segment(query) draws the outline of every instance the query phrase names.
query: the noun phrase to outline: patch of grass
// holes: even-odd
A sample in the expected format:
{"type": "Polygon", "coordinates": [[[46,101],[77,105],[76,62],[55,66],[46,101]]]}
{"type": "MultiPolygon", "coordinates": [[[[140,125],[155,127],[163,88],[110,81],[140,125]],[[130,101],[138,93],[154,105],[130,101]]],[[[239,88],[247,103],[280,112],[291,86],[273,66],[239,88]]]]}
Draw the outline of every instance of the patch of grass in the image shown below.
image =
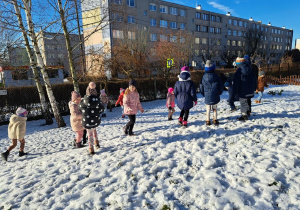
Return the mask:
{"type": "Polygon", "coordinates": [[[163,210],[171,210],[169,206],[166,205],[162,205],[164,206],[160,209],[163,210]]]}

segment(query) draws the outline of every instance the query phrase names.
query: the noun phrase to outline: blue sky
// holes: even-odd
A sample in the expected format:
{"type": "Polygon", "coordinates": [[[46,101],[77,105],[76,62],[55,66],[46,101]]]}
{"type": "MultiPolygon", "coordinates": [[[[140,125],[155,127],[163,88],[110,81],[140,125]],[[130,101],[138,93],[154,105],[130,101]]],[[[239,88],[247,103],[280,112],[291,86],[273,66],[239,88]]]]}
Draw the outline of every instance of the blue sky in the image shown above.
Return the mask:
{"type": "Polygon", "coordinates": [[[293,29],[294,32],[293,37],[293,48],[295,44],[295,39],[300,39],[300,20],[299,16],[300,10],[300,0],[235,0],[165,0],[167,1],[187,6],[194,7],[198,4],[202,5],[202,9],[219,13],[224,14],[231,12],[232,16],[248,19],[251,17],[256,21],[261,20],[263,24],[267,24],[269,21],[274,26],[280,27],[284,26],[288,29],[293,29]]]}

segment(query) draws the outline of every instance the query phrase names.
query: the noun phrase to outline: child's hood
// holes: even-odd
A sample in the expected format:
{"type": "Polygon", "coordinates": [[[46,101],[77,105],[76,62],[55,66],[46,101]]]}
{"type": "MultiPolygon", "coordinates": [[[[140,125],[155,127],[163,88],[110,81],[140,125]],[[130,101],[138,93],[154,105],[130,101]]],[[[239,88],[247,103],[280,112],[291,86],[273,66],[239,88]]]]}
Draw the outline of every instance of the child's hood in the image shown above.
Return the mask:
{"type": "Polygon", "coordinates": [[[11,123],[15,123],[21,121],[26,121],[27,119],[27,117],[24,117],[18,116],[14,114],[14,115],[11,116],[10,121],[11,123]]]}

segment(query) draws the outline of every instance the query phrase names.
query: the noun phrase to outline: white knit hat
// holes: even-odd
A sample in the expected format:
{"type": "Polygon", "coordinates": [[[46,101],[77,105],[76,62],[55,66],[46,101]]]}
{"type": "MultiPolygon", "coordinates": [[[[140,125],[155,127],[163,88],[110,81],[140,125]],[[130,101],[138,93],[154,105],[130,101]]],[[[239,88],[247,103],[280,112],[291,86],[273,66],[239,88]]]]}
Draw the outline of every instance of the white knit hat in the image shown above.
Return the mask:
{"type": "Polygon", "coordinates": [[[19,115],[17,116],[22,115],[23,115],[27,114],[27,110],[21,107],[19,107],[16,111],[16,115],[19,115]]]}

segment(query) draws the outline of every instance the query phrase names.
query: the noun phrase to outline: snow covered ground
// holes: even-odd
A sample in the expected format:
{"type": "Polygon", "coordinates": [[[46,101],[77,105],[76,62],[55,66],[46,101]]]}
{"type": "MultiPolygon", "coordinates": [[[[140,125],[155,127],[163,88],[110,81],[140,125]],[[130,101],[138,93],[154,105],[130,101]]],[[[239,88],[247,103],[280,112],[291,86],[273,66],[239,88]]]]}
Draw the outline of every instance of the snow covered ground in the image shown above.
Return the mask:
{"type": "MultiPolygon", "coordinates": [[[[13,150],[7,163],[0,161],[0,209],[151,209],[294,209],[300,209],[300,86],[272,86],[265,91],[262,105],[253,104],[253,114],[248,122],[240,122],[235,119],[240,116],[240,112],[229,113],[228,105],[226,104],[227,92],[223,93],[221,101],[218,106],[219,126],[206,126],[204,99],[199,94],[198,105],[191,110],[187,128],[181,128],[176,121],[167,121],[167,111],[164,100],[142,103],[145,110],[145,114],[138,114],[134,130],[137,135],[130,137],[122,135],[122,128],[128,120],[121,118],[121,108],[116,108],[103,119],[101,124],[97,129],[100,139],[101,148],[92,157],[88,155],[87,148],[75,149],[70,144],[75,135],[70,129],[69,116],[63,117],[69,126],[56,129],[56,125],[42,126],[43,120],[27,122],[26,146],[25,150],[30,153],[27,157],[17,157],[18,148],[13,150]],[[274,96],[266,94],[269,90],[279,91],[284,90],[283,94],[274,96]]],[[[4,152],[11,142],[7,135],[7,125],[0,126],[0,151],[4,152]]],[[[179,112],[177,108],[174,118],[178,118],[179,112]]]]}

